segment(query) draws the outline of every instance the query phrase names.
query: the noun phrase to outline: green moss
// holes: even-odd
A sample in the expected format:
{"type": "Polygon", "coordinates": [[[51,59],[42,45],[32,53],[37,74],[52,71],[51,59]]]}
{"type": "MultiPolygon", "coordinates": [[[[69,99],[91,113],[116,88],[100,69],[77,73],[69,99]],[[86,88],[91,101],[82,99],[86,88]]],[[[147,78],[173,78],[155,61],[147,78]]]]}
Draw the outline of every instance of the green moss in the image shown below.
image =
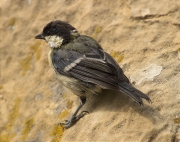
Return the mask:
{"type": "Polygon", "coordinates": [[[12,26],[11,27],[15,25],[16,19],[15,17],[14,17],[10,19],[8,23],[8,26],[12,26]]]}
{"type": "Polygon", "coordinates": [[[64,110],[60,115],[60,119],[61,119],[65,118],[68,114],[69,113],[68,110],[64,110]]]}
{"type": "Polygon", "coordinates": [[[22,76],[24,76],[28,70],[29,70],[31,66],[31,62],[33,58],[33,55],[37,56],[36,57],[36,61],[38,61],[40,59],[42,51],[41,43],[40,41],[36,41],[35,44],[31,45],[30,48],[30,53],[28,54],[27,55],[24,59],[20,61],[20,69],[22,72],[22,76]]]}
{"type": "Polygon", "coordinates": [[[124,60],[124,55],[122,54],[118,56],[117,61],[118,63],[122,62],[123,58],[124,60]]]}
{"type": "Polygon", "coordinates": [[[66,99],[67,95],[65,94],[63,94],[62,98],[65,99],[66,99]]]}
{"type": "Polygon", "coordinates": [[[32,59],[32,54],[28,54],[30,55],[27,55],[24,59],[20,61],[20,70],[22,71],[22,75],[23,77],[30,68],[30,64],[32,59]]]}
{"type": "Polygon", "coordinates": [[[6,129],[6,131],[9,133],[12,128],[13,125],[19,114],[19,111],[21,100],[20,98],[17,98],[15,102],[15,104],[10,114],[9,113],[8,121],[9,119],[6,129]]]}
{"type": "Polygon", "coordinates": [[[93,38],[96,39],[98,34],[101,32],[101,27],[97,26],[97,28],[96,26],[92,35],[93,38]]]}
{"type": "Polygon", "coordinates": [[[116,58],[117,57],[119,53],[117,51],[113,51],[109,54],[114,58],[116,58]]]}
{"type": "Polygon", "coordinates": [[[36,43],[34,45],[30,46],[31,51],[36,54],[36,60],[38,61],[40,59],[42,50],[41,43],[40,41],[36,41],[36,43]]]}
{"type": "Polygon", "coordinates": [[[26,140],[28,135],[32,128],[34,123],[34,119],[32,118],[28,119],[27,119],[24,124],[24,127],[22,131],[22,140],[25,141],[26,140]]]}
{"type": "Polygon", "coordinates": [[[6,134],[8,133],[0,135],[0,142],[10,142],[13,138],[15,135],[16,134],[6,134]]]}
{"type": "Polygon", "coordinates": [[[51,141],[52,142],[60,142],[63,134],[64,130],[63,126],[59,125],[55,125],[55,126],[50,134],[50,136],[54,136],[53,137],[51,141]]]}
{"type": "Polygon", "coordinates": [[[21,100],[22,99],[18,98],[15,100],[15,103],[11,111],[11,112],[8,117],[8,122],[6,126],[5,127],[5,131],[4,133],[0,135],[0,142],[9,142],[13,139],[16,134],[11,132],[11,130],[15,122],[19,115],[19,111],[21,100]]]}
{"type": "Polygon", "coordinates": [[[174,119],[174,123],[179,124],[180,124],[180,117],[174,119]]]}
{"type": "MultiPolygon", "coordinates": [[[[64,131],[64,127],[61,125],[55,125],[51,133],[50,132],[50,136],[54,136],[53,137],[51,141],[52,142],[60,142],[64,131]]],[[[64,110],[60,115],[60,119],[62,119],[66,117],[68,113],[68,110],[64,110]]]]}
{"type": "Polygon", "coordinates": [[[178,48],[178,52],[180,52],[180,48],[178,48]]]}
{"type": "Polygon", "coordinates": [[[95,33],[100,33],[101,31],[101,27],[98,27],[98,25],[95,29],[95,33]]]}
{"type": "Polygon", "coordinates": [[[67,108],[70,109],[71,109],[73,104],[73,101],[69,101],[68,99],[67,108]]]}
{"type": "Polygon", "coordinates": [[[113,50],[110,54],[118,63],[122,62],[123,58],[124,60],[124,55],[119,53],[120,52],[114,51],[113,50]]]}

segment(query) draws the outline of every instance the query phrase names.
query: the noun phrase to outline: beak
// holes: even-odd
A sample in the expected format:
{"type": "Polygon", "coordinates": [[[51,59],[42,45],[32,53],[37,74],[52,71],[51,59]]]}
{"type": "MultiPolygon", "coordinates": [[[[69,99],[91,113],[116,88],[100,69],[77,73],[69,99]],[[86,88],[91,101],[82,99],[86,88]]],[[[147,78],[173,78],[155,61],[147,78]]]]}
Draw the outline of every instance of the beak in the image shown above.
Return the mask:
{"type": "Polygon", "coordinates": [[[37,35],[34,37],[37,39],[45,39],[45,37],[41,34],[37,35]]]}

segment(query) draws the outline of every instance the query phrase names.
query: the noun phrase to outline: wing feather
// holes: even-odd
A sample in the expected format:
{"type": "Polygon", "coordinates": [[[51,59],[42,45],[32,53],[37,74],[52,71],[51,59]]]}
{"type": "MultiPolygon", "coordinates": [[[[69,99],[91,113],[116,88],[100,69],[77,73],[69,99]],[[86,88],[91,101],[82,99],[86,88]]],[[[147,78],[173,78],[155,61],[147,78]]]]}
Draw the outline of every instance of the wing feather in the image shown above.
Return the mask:
{"type": "Polygon", "coordinates": [[[81,35],[69,43],[67,44],[61,45],[61,47],[57,49],[53,49],[52,53],[51,54],[52,60],[52,64],[54,67],[56,72],[63,75],[70,77],[72,77],[80,81],[85,84],[92,85],[98,85],[105,89],[119,90],[120,91],[130,96],[131,97],[140,104],[143,104],[142,98],[143,98],[150,102],[151,101],[149,97],[140,91],[129,84],[130,83],[128,78],[124,75],[123,71],[119,66],[117,62],[107,53],[106,53],[96,41],[90,37],[81,35]]]}
{"type": "Polygon", "coordinates": [[[118,89],[118,81],[116,77],[116,73],[115,68],[108,63],[102,59],[93,58],[87,57],[78,53],[79,52],[71,51],[71,52],[63,50],[58,50],[55,52],[53,52],[52,61],[53,64],[55,69],[61,74],[73,77],[79,80],[93,83],[101,86],[105,88],[112,89],[118,89]]]}

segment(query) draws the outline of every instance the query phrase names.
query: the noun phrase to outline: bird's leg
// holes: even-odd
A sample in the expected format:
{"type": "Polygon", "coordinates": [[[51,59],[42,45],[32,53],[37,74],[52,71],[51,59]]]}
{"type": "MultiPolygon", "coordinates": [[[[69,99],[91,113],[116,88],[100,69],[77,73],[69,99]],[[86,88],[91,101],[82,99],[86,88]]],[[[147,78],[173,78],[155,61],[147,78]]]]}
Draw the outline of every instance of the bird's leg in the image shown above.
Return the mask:
{"type": "Polygon", "coordinates": [[[64,121],[66,122],[62,122],[59,124],[64,125],[65,128],[69,128],[70,127],[77,121],[82,117],[86,114],[84,113],[88,113],[88,111],[82,111],[78,116],[77,114],[82,107],[85,103],[86,102],[86,98],[84,97],[80,97],[81,103],[80,104],[74,113],[69,120],[64,121]]]}

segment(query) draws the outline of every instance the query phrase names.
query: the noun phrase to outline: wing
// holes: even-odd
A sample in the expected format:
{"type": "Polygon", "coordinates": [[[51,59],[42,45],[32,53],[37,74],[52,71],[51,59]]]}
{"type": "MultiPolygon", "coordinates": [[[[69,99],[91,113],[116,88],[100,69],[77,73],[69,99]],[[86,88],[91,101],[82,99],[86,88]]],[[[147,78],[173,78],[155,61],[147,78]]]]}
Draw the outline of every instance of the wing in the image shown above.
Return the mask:
{"type": "Polygon", "coordinates": [[[117,70],[117,67],[112,64],[113,61],[110,61],[112,57],[109,59],[110,56],[102,50],[92,50],[92,52],[83,55],[75,51],[63,50],[59,49],[52,52],[52,63],[57,72],[63,75],[69,76],[85,82],[88,82],[99,85],[104,88],[119,90],[118,83],[123,81],[123,79],[119,79],[119,70],[117,70]]]}
{"type": "Polygon", "coordinates": [[[73,50],[80,52],[82,53],[80,54],[85,54],[87,58],[88,57],[91,58],[100,59],[106,62],[111,66],[113,66],[113,70],[114,68],[116,72],[116,75],[114,75],[118,78],[119,82],[125,82],[129,83],[129,81],[128,79],[124,74],[122,70],[117,63],[108,53],[104,52],[104,51],[101,46],[97,43],[97,41],[90,37],[83,35],[82,35],[77,38],[77,39],[73,41],[68,44],[64,45],[62,45],[61,50],[62,48],[71,50],[73,46],[73,50]]]}
{"type": "Polygon", "coordinates": [[[141,98],[143,98],[150,102],[151,101],[149,97],[129,84],[129,81],[125,75],[124,75],[122,70],[110,55],[100,49],[92,50],[92,52],[83,55],[75,51],[63,50],[59,49],[52,52],[52,63],[56,71],[61,74],[67,76],[76,78],[78,80],[88,83],[92,83],[100,86],[107,89],[118,90],[130,96],[131,97],[140,104],[144,104],[141,98]]]}

